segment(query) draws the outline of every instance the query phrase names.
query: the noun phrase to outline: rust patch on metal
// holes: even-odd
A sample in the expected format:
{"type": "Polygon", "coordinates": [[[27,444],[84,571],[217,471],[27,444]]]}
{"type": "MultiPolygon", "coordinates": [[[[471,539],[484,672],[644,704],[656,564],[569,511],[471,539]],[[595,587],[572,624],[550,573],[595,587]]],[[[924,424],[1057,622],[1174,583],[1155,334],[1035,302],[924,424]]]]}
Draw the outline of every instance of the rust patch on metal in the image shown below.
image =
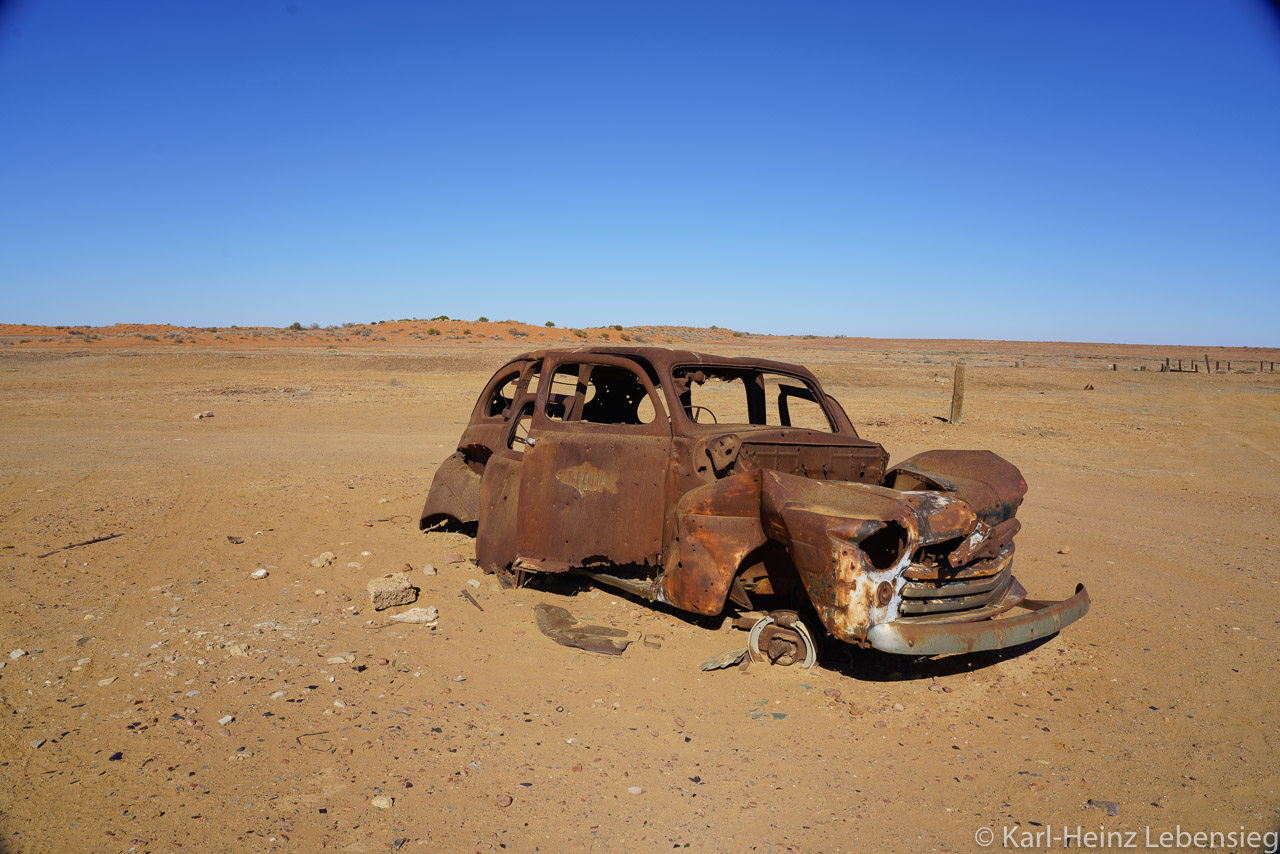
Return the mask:
{"type": "Polygon", "coordinates": [[[557,472],[555,476],[556,480],[569,486],[576,490],[581,498],[588,492],[608,492],[616,495],[618,491],[616,475],[599,468],[588,462],[583,464],[563,469],[557,472]]]}

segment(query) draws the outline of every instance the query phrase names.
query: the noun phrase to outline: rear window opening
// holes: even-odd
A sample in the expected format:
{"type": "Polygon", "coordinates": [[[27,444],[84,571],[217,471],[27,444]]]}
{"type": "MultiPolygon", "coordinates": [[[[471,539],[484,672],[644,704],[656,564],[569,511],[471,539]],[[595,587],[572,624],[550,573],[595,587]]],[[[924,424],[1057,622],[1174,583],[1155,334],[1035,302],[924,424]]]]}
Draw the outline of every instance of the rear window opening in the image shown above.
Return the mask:
{"type": "Polygon", "coordinates": [[[671,376],[687,418],[697,424],[746,425],[801,428],[823,432],[834,432],[834,426],[821,401],[820,392],[807,381],[792,375],[755,369],[708,366],[690,366],[674,369],[671,376]]]}

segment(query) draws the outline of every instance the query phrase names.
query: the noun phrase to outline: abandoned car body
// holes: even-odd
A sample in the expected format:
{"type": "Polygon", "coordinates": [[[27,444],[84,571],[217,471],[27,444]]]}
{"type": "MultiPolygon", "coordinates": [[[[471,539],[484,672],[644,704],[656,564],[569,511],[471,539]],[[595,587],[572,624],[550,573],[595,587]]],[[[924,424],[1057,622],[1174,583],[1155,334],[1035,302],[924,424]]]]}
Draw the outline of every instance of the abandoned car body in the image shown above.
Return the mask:
{"type": "Polygon", "coordinates": [[[586,347],[524,354],[504,365],[485,386],[456,450],[437,469],[419,526],[476,524],[478,564],[510,585],[533,573],[575,572],[687,611],[716,616],[731,602],[741,611],[766,610],[749,635],[753,658],[812,666],[815,658],[813,617],[839,641],[901,654],[938,655],[1008,647],[1052,634],[1087,613],[1090,599],[1082,584],[1063,602],[1033,602],[1012,574],[1017,512],[1027,488],[1018,468],[989,451],[929,451],[886,470],[889,455],[879,444],[859,437],[839,403],[801,366],[648,347],[586,347]]]}

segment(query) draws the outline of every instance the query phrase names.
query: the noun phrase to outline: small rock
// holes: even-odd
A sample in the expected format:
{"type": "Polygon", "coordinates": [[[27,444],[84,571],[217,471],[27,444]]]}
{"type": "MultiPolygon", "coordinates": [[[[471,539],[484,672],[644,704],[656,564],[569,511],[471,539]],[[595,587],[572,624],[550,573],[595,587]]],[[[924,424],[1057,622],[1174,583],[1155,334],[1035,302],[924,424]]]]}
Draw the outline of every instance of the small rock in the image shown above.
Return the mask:
{"type": "Polygon", "coordinates": [[[841,693],[838,689],[831,687],[824,690],[824,695],[835,700],[837,700],[841,697],[841,693]]]}
{"type": "Polygon", "coordinates": [[[1107,816],[1117,816],[1120,812],[1120,807],[1118,803],[1102,800],[1090,799],[1085,803],[1085,808],[1092,808],[1104,811],[1107,816]]]}
{"type": "Polygon", "coordinates": [[[394,800],[392,797],[385,795],[379,795],[372,798],[370,802],[376,809],[390,809],[394,804],[394,800]]]}
{"type": "Polygon", "coordinates": [[[237,657],[248,657],[248,645],[244,644],[233,644],[228,648],[232,656],[237,657]]]}
{"type": "Polygon", "coordinates": [[[890,707],[894,711],[904,711],[904,706],[900,703],[896,702],[890,707]]]}
{"type": "Polygon", "coordinates": [[[341,656],[334,656],[327,659],[327,664],[334,665],[338,665],[347,663],[345,657],[341,656]]]}
{"type": "Polygon", "coordinates": [[[416,600],[419,590],[411,584],[409,574],[404,572],[393,573],[370,580],[367,585],[372,607],[377,611],[400,605],[410,604],[416,600]]]}
{"type": "Polygon", "coordinates": [[[388,499],[384,497],[379,499],[377,503],[380,504],[385,504],[389,502],[389,499],[388,499]]]}
{"type": "Polygon", "coordinates": [[[643,788],[639,786],[632,786],[627,789],[628,793],[634,795],[638,795],[644,792],[643,788]]]}
{"type": "Polygon", "coordinates": [[[468,579],[467,584],[474,589],[478,589],[481,587],[481,583],[478,579],[468,579]]]}
{"type": "Polygon", "coordinates": [[[228,725],[236,719],[233,715],[226,715],[218,720],[219,725],[224,726],[224,727],[228,725]]]}
{"type": "Polygon", "coordinates": [[[25,650],[19,648],[14,650],[9,653],[9,658],[12,660],[16,660],[26,655],[27,654],[25,650]]]}
{"type": "Polygon", "coordinates": [[[435,576],[437,572],[436,568],[431,564],[429,563],[424,565],[422,571],[424,575],[431,576],[435,576]]]}
{"type": "Polygon", "coordinates": [[[328,566],[333,563],[336,558],[335,554],[331,552],[325,552],[320,555],[311,561],[311,566],[318,568],[323,568],[328,566]]]}
{"type": "Polygon", "coordinates": [[[316,589],[313,594],[317,596],[322,596],[326,595],[326,590],[322,589],[316,589]]]}
{"type": "Polygon", "coordinates": [[[252,579],[263,579],[268,577],[269,573],[266,569],[260,568],[251,573],[249,577],[252,579]]]}
{"type": "Polygon", "coordinates": [[[504,793],[498,795],[496,798],[496,802],[498,806],[504,808],[510,806],[513,801],[513,799],[511,795],[504,793]]]}
{"type": "Polygon", "coordinates": [[[120,750],[112,754],[108,757],[108,761],[119,761],[123,759],[123,754],[120,750]]]}
{"type": "Polygon", "coordinates": [[[1064,544],[1058,551],[1059,554],[1066,555],[1070,553],[1070,547],[1064,544]]]}
{"type": "Polygon", "coordinates": [[[447,564],[459,563],[465,561],[464,556],[459,553],[450,551],[441,556],[441,561],[447,564]]]}
{"type": "Polygon", "coordinates": [[[391,615],[388,620],[395,622],[413,624],[425,624],[437,622],[439,618],[438,608],[432,606],[426,607],[416,607],[404,612],[391,615]]]}
{"type": "Polygon", "coordinates": [[[352,561],[347,564],[347,568],[358,569],[362,569],[362,564],[356,561],[352,561]]]}
{"type": "Polygon", "coordinates": [[[213,411],[206,410],[201,412],[194,415],[194,420],[201,420],[210,418],[214,417],[213,411]]]}
{"type": "Polygon", "coordinates": [[[41,738],[30,742],[31,749],[39,749],[42,745],[46,743],[46,739],[41,738]]]}
{"type": "Polygon", "coordinates": [[[111,685],[118,677],[113,676],[98,680],[97,684],[101,687],[105,687],[111,685]]]}
{"type": "Polygon", "coordinates": [[[284,690],[279,690],[269,695],[271,699],[281,699],[288,693],[284,690]]]}

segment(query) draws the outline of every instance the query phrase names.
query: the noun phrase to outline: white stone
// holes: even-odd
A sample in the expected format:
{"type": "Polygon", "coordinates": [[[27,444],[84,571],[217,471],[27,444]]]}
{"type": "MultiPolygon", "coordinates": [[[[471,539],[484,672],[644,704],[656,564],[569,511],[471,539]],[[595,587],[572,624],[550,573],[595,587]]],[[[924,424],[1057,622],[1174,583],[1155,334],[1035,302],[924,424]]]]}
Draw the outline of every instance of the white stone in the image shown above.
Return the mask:
{"type": "Polygon", "coordinates": [[[235,720],[235,717],[232,715],[226,715],[217,721],[220,725],[225,727],[235,720]]]}
{"type": "Polygon", "coordinates": [[[269,574],[266,569],[260,568],[251,573],[249,577],[252,579],[262,579],[267,578],[269,574]]]}
{"type": "Polygon", "coordinates": [[[16,660],[26,655],[27,654],[25,650],[19,648],[14,650],[9,653],[9,658],[12,660],[16,660]]]}
{"type": "Polygon", "coordinates": [[[336,559],[336,555],[332,552],[326,551],[311,561],[311,565],[317,568],[321,568],[329,566],[336,559]]]}
{"type": "Polygon", "coordinates": [[[437,608],[433,606],[412,608],[404,612],[391,615],[388,620],[395,622],[413,624],[426,624],[438,622],[439,613],[437,608]]]}

